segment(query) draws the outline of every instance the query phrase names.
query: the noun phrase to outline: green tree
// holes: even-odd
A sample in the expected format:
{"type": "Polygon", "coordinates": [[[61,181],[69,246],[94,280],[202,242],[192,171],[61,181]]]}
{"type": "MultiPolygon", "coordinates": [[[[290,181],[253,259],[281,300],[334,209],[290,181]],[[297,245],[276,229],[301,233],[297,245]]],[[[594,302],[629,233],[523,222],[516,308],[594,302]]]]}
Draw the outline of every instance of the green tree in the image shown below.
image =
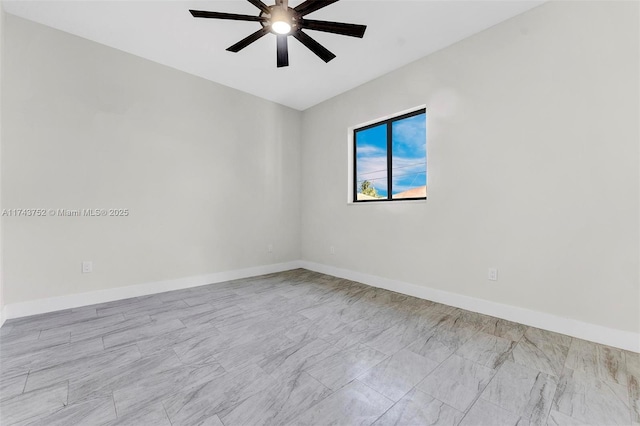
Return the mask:
{"type": "Polygon", "coordinates": [[[368,180],[364,180],[361,184],[360,189],[360,193],[364,194],[365,195],[377,198],[380,198],[374,186],[368,180]]]}

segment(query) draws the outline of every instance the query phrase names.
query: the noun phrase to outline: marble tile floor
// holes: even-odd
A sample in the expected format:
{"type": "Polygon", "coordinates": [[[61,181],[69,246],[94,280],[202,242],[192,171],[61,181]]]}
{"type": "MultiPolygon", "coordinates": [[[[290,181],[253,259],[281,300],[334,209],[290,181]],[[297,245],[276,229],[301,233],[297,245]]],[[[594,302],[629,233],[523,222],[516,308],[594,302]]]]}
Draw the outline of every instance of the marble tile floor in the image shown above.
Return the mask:
{"type": "Polygon", "coordinates": [[[298,270],[7,321],[0,331],[0,425],[7,425],[310,425],[640,425],[640,355],[304,270],[298,270]]]}

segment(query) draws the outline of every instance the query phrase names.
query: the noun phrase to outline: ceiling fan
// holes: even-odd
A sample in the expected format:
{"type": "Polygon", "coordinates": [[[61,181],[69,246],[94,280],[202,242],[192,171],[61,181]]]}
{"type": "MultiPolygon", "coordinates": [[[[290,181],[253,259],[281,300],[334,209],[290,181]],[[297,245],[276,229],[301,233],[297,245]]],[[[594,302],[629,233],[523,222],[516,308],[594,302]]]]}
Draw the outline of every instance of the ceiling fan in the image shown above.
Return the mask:
{"type": "Polygon", "coordinates": [[[190,10],[193,17],[259,22],[262,28],[244,39],[226,49],[231,52],[238,52],[269,33],[275,34],[277,39],[277,67],[285,67],[289,65],[288,44],[288,36],[294,37],[319,57],[327,63],[336,57],[335,55],[307,34],[303,30],[313,30],[360,38],[364,36],[367,26],[361,25],[327,21],[309,20],[304,17],[309,14],[336,2],[340,0],[307,0],[294,8],[288,7],[288,0],[276,0],[274,5],[268,6],[260,0],[247,0],[261,11],[258,16],[194,10],[190,10]]]}

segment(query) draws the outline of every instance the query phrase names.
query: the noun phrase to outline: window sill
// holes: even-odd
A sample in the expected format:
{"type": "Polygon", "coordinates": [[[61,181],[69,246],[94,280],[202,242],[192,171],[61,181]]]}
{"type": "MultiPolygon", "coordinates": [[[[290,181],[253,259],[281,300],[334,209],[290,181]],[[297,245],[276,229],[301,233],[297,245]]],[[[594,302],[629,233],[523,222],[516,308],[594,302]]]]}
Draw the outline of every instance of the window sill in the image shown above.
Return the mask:
{"type": "Polygon", "coordinates": [[[360,202],[348,201],[347,204],[350,205],[383,205],[406,204],[426,204],[427,199],[415,199],[411,200],[405,200],[383,201],[368,201],[360,202]]]}

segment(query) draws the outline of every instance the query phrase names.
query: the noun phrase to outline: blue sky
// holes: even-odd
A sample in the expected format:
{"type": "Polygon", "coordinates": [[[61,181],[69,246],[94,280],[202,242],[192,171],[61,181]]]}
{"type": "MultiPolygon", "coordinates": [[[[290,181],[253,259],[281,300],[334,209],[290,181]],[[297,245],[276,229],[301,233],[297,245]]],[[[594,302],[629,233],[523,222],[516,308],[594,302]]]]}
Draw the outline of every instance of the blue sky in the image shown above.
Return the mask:
{"type": "MultiPolygon", "coordinates": [[[[396,194],[410,189],[427,185],[426,166],[426,118],[423,114],[392,123],[393,142],[392,151],[393,157],[393,193],[396,194]]],[[[387,150],[386,139],[387,129],[385,124],[373,128],[358,132],[357,137],[356,155],[357,163],[357,177],[358,183],[366,179],[370,181],[380,195],[386,197],[388,193],[387,182],[387,150]]]]}

